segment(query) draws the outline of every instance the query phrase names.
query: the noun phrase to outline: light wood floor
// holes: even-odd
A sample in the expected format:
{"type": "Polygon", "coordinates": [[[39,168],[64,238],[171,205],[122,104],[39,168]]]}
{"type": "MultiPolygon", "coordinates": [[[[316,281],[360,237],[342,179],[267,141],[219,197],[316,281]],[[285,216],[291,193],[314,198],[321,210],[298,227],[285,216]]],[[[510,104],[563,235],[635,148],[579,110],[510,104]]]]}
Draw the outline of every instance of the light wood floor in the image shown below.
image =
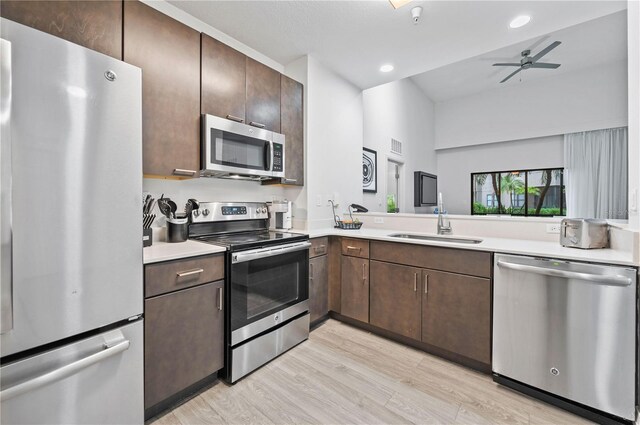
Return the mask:
{"type": "Polygon", "coordinates": [[[583,419],[495,384],[490,377],[333,320],[329,320],[311,333],[310,339],[296,347],[231,387],[221,382],[155,421],[152,425],[181,424],[419,424],[569,424],[588,423],[583,419]]]}

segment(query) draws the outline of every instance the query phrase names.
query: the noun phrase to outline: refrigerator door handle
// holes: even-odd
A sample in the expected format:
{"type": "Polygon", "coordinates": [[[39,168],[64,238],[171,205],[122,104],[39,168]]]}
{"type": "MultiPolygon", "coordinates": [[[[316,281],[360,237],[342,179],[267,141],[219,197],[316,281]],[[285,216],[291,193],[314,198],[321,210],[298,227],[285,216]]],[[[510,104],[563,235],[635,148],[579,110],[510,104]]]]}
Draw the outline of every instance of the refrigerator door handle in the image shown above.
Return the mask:
{"type": "Polygon", "coordinates": [[[0,335],[13,329],[13,304],[12,281],[12,168],[11,145],[11,103],[12,83],[11,44],[8,40],[0,39],[0,129],[0,257],[0,335]]]}
{"type": "Polygon", "coordinates": [[[130,340],[124,340],[112,346],[103,345],[103,350],[78,360],[59,368],[0,391],[0,401],[4,401],[34,390],[73,375],[90,366],[114,356],[128,349],[130,345],[130,340]]]}

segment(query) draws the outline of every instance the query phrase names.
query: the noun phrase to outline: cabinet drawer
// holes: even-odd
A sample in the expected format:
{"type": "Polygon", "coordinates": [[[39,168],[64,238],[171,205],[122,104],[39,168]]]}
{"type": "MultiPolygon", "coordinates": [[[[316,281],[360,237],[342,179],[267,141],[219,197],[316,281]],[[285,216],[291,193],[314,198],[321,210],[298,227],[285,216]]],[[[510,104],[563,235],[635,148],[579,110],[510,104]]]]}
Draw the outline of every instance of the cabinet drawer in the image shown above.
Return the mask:
{"type": "Polygon", "coordinates": [[[486,252],[418,245],[401,243],[383,242],[373,241],[371,245],[371,259],[393,263],[463,274],[468,275],[490,278],[492,265],[490,253],[486,252]]]}
{"type": "Polygon", "coordinates": [[[316,238],[310,239],[311,246],[309,252],[309,258],[313,258],[318,256],[327,254],[328,250],[328,237],[322,237],[320,238],[316,238]]]}
{"type": "Polygon", "coordinates": [[[224,254],[216,254],[218,255],[203,256],[185,260],[184,259],[153,264],[145,265],[145,297],[147,298],[165,293],[190,287],[213,281],[219,280],[224,278],[224,254]]]}
{"type": "Polygon", "coordinates": [[[369,240],[359,239],[342,238],[341,240],[342,254],[345,255],[358,257],[363,258],[369,258],[369,240]]]}

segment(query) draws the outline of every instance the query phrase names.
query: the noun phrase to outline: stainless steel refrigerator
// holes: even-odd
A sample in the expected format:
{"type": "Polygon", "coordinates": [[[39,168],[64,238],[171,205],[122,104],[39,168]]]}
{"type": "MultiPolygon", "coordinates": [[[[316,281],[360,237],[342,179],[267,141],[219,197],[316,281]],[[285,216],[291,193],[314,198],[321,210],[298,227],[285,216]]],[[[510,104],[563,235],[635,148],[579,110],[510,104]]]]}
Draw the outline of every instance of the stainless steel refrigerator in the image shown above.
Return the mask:
{"type": "Polygon", "coordinates": [[[142,224],[141,69],[9,20],[1,19],[1,75],[0,202],[1,348],[0,391],[1,423],[83,423],[118,424],[143,423],[143,343],[142,224]]]}

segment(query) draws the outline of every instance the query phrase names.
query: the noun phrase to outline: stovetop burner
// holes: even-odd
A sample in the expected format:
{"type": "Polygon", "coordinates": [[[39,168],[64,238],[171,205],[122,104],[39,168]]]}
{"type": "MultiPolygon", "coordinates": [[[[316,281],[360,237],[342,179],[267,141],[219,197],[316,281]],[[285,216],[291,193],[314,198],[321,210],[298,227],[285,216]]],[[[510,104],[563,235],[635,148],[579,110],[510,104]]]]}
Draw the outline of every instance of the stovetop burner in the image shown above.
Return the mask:
{"type": "Polygon", "coordinates": [[[194,237],[193,239],[203,242],[223,246],[235,250],[240,249],[260,247],[266,245],[270,245],[279,243],[292,242],[299,240],[305,240],[309,237],[307,235],[288,232],[272,231],[237,233],[218,235],[206,235],[194,237]]]}
{"type": "Polygon", "coordinates": [[[200,212],[194,211],[189,229],[189,235],[191,239],[226,247],[231,251],[235,251],[293,242],[308,240],[308,235],[295,233],[286,231],[268,230],[268,217],[266,203],[234,203],[200,202],[200,212]]]}

